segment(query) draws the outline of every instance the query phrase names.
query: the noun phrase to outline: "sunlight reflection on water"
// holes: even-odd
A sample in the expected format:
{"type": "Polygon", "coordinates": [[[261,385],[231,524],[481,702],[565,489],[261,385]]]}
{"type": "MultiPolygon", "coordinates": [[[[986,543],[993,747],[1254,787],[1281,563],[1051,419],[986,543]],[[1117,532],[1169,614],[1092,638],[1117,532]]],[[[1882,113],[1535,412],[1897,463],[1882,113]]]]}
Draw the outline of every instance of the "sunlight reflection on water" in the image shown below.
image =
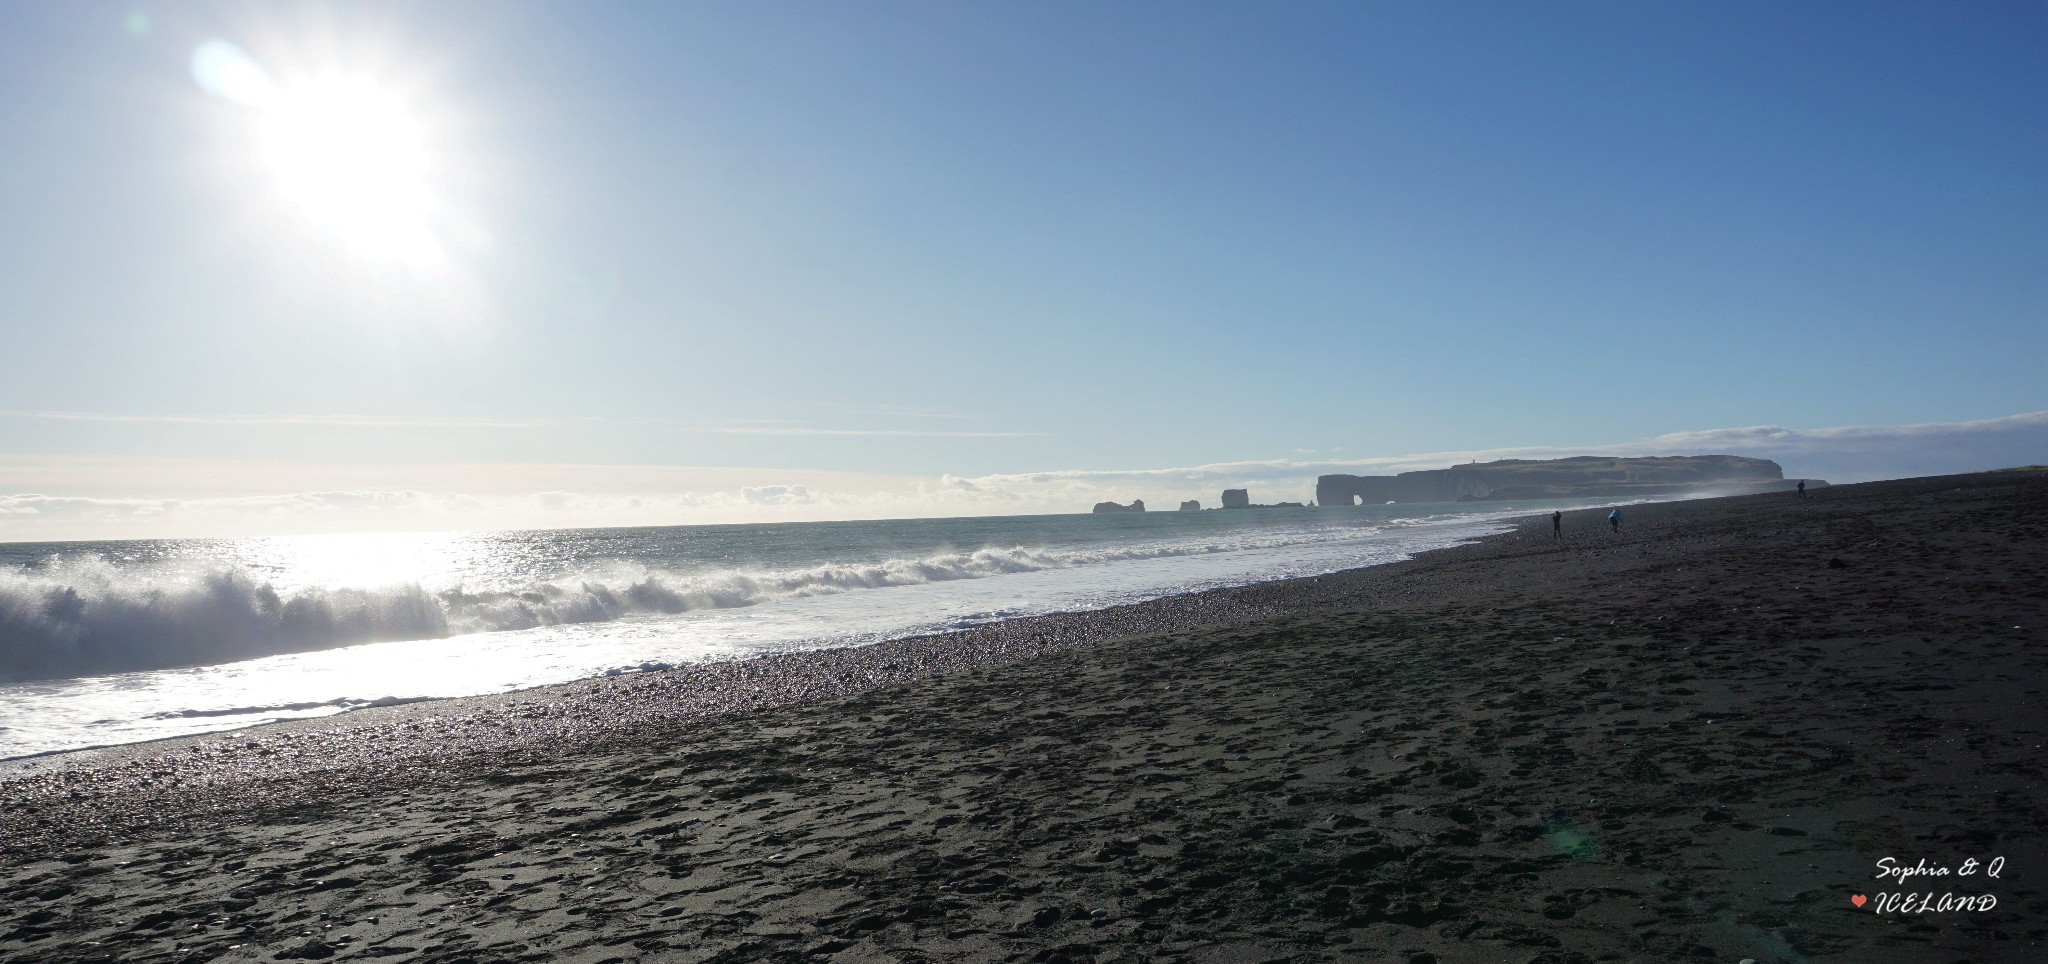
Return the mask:
{"type": "Polygon", "coordinates": [[[714,659],[853,644],[1031,614],[1092,609],[1196,590],[1382,563],[1498,530],[1510,510],[1441,512],[1418,507],[1362,507],[1318,514],[1161,513],[1154,519],[1059,517],[528,532],[351,535],[0,547],[0,593],[27,605],[58,588],[79,594],[80,624],[31,646],[88,646],[98,666],[156,659],[173,636],[199,665],[102,673],[0,686],[0,757],[128,742],[339,712],[373,702],[487,693],[714,659]],[[115,612],[119,619],[94,623],[92,612],[115,612]],[[220,645],[220,659],[204,657],[219,632],[220,645]]]}

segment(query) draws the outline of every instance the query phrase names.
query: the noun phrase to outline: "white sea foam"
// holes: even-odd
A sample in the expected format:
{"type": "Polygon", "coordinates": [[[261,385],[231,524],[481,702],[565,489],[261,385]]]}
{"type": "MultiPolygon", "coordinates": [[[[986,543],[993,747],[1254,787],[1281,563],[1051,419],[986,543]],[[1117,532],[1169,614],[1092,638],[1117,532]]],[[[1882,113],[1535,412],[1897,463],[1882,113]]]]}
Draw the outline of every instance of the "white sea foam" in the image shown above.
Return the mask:
{"type": "Polygon", "coordinates": [[[627,530],[590,530],[0,546],[0,759],[228,729],[273,720],[324,716],[370,705],[494,692],[724,659],[850,645],[1056,612],[1096,609],[1193,591],[1385,563],[1499,530],[1506,507],[1473,512],[1390,505],[1319,511],[1156,513],[1146,516],[1058,516],[627,530]]]}
{"type": "Polygon", "coordinates": [[[1264,549],[1356,539],[1365,533],[1357,530],[1230,533],[1228,537],[1074,548],[1000,547],[864,563],[836,563],[797,568],[677,571],[618,562],[512,589],[472,591],[457,586],[433,592],[419,585],[281,587],[240,566],[224,566],[192,571],[118,564],[100,555],[71,555],[34,568],[0,572],[0,683],[118,673],[177,666],[202,665],[379,642],[417,640],[615,620],[641,614],[670,614],[750,606],[776,600],[1138,560],[1264,549]]]}
{"type": "Polygon", "coordinates": [[[243,571],[227,568],[192,576],[144,572],[115,565],[100,557],[67,558],[41,571],[0,572],[0,682],[99,674],[143,668],[219,662],[365,642],[445,636],[448,632],[447,615],[440,601],[417,587],[308,589],[286,595],[243,571]]]}

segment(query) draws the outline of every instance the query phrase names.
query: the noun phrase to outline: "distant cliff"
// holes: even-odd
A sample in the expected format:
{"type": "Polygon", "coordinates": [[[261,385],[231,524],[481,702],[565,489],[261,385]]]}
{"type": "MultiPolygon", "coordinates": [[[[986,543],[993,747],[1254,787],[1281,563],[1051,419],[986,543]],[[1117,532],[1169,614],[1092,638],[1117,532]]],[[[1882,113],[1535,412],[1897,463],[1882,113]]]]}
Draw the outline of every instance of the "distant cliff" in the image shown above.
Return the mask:
{"type": "Polygon", "coordinates": [[[1102,502],[1095,504],[1092,511],[1094,513],[1137,512],[1146,512],[1143,500],[1137,499],[1127,506],[1112,502],[1102,502]]]}
{"type": "Polygon", "coordinates": [[[1792,488],[1778,464],[1769,460],[1723,455],[1627,458],[1581,457],[1550,460],[1508,460],[1462,465],[1447,469],[1405,472],[1394,476],[1323,475],[1317,481],[1316,502],[1324,507],[1392,502],[1442,502],[1584,497],[1676,495],[1715,492],[1737,493],[1792,488]]]}
{"type": "Polygon", "coordinates": [[[1180,503],[1179,508],[1180,511],[1199,511],[1201,507],[1198,500],[1187,500],[1180,503]]]}

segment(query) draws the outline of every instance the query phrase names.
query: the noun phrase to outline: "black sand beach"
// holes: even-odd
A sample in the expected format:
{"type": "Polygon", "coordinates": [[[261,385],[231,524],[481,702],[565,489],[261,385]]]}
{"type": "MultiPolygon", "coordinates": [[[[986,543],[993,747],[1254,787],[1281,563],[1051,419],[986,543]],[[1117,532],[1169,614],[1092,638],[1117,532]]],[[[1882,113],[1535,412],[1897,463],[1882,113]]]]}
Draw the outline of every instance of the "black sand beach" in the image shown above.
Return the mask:
{"type": "Polygon", "coordinates": [[[2048,650],[2048,472],[2006,472],[1630,508],[1617,536],[1596,511],[1569,514],[1561,546],[1545,521],[1408,563],[832,652],[582,683],[499,697],[430,703],[30,763],[0,784],[0,959],[11,961],[1352,961],[2048,961],[2048,650]],[[1990,909],[1880,913],[1899,892],[1996,896],[1990,909]],[[1952,869],[1948,876],[1877,879],[1884,858],[1952,869]]]}

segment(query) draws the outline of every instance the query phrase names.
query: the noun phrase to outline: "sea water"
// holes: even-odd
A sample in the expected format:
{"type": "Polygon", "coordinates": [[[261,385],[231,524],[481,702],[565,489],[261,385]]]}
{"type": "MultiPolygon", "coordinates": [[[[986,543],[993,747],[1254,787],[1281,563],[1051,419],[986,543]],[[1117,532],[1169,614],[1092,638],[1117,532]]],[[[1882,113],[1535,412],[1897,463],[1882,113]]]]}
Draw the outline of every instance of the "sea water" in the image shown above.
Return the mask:
{"type": "Polygon", "coordinates": [[[1205,589],[1386,563],[1502,530],[1505,519],[1537,508],[1462,504],[1267,509],[608,529],[0,545],[0,759],[163,738],[412,700],[482,694],[704,661],[858,644],[1030,615],[1101,608],[1205,589]]]}

